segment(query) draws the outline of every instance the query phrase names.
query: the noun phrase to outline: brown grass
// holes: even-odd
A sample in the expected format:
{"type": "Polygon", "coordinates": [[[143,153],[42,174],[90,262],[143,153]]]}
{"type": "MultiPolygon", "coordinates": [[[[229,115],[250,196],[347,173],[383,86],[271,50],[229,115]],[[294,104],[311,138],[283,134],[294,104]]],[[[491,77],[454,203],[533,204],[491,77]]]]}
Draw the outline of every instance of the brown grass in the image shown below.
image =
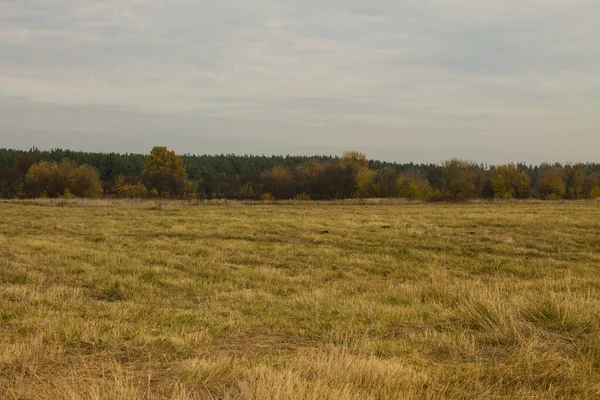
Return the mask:
{"type": "Polygon", "coordinates": [[[60,201],[0,202],[0,398],[13,399],[285,399],[600,398],[600,205],[596,202],[510,202],[455,204],[424,204],[389,201],[321,203],[166,202],[159,211],[151,201],[82,200],[60,201]]]}

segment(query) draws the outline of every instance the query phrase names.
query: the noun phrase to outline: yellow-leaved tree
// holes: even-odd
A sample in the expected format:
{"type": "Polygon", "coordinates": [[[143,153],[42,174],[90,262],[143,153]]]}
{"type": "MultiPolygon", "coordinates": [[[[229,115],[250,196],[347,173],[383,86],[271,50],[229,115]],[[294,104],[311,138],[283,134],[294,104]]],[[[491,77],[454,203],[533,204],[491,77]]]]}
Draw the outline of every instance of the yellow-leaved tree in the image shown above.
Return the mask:
{"type": "Polygon", "coordinates": [[[346,151],[340,159],[340,165],[344,168],[351,168],[353,172],[355,184],[355,196],[357,197],[366,198],[374,196],[374,180],[376,175],[375,171],[369,170],[369,161],[365,154],[357,151],[346,151]]]}
{"type": "Polygon", "coordinates": [[[398,176],[396,184],[397,184],[397,197],[413,200],[425,200],[432,195],[440,195],[434,191],[425,177],[412,173],[403,173],[398,176]]]}
{"type": "Polygon", "coordinates": [[[61,196],[70,197],[102,197],[103,191],[99,175],[96,169],[88,165],[77,165],[77,163],[69,159],[65,158],[59,164],[55,161],[41,161],[31,166],[28,171],[25,178],[25,188],[27,196],[32,197],[57,197],[61,196]]]}
{"type": "Polygon", "coordinates": [[[363,198],[369,198],[374,197],[375,193],[375,189],[374,180],[376,175],[375,171],[368,169],[370,168],[362,167],[356,171],[355,184],[356,182],[356,197],[363,198]]]}
{"type": "Polygon", "coordinates": [[[293,172],[286,167],[281,165],[273,167],[271,170],[261,173],[261,180],[263,193],[269,193],[278,199],[292,199],[295,195],[295,178],[293,172]]]}
{"type": "Polygon", "coordinates": [[[353,167],[357,169],[368,168],[369,162],[365,154],[357,151],[346,151],[340,159],[340,163],[342,167],[353,167]]]}
{"type": "Polygon", "coordinates": [[[585,185],[586,177],[585,173],[582,169],[570,168],[567,171],[567,188],[568,186],[567,194],[570,199],[581,199],[585,198],[585,185]]]}
{"type": "Polygon", "coordinates": [[[559,166],[542,169],[541,176],[541,181],[542,185],[541,192],[544,197],[551,200],[563,199],[565,197],[566,193],[565,170],[559,166]]]}
{"type": "Polygon", "coordinates": [[[310,194],[314,193],[316,184],[319,179],[323,173],[325,169],[325,165],[319,161],[313,160],[309,162],[301,165],[296,168],[296,172],[297,190],[301,193],[310,194]]]}
{"type": "Polygon", "coordinates": [[[190,189],[190,185],[187,178],[187,173],[182,160],[174,151],[169,151],[165,146],[155,146],[152,150],[149,156],[146,160],[141,176],[142,182],[152,193],[154,191],[162,197],[173,196],[181,196],[187,193],[190,189]]]}
{"type": "Polygon", "coordinates": [[[501,165],[492,168],[492,184],[495,197],[508,199],[517,198],[526,198],[529,196],[530,186],[530,179],[525,171],[519,171],[517,167],[513,164],[508,165],[501,165]]]}
{"type": "Polygon", "coordinates": [[[483,172],[475,163],[457,159],[452,159],[444,163],[444,172],[446,177],[448,194],[457,198],[466,199],[479,197],[479,195],[483,186],[483,172]]]}

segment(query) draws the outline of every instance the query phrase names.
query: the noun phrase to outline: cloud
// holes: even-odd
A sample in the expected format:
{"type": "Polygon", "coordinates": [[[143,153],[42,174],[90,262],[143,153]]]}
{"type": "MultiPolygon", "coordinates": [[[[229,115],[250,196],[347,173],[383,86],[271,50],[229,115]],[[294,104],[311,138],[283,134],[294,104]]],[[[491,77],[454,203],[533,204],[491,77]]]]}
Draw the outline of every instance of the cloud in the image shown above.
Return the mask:
{"type": "MultiPolygon", "coordinates": [[[[406,154],[427,160],[456,156],[502,160],[591,159],[590,145],[595,145],[600,122],[596,115],[600,100],[600,54],[597,50],[599,3],[591,0],[526,0],[513,3],[499,0],[372,0],[367,4],[361,0],[259,0],[255,1],[139,0],[6,0],[0,3],[0,95],[12,100],[0,101],[7,119],[0,122],[0,140],[9,143],[9,129],[51,144],[71,126],[94,147],[94,125],[109,119],[129,144],[162,138],[159,131],[183,131],[178,140],[166,135],[164,140],[185,148],[210,143],[246,143],[248,153],[272,147],[293,153],[308,149],[337,149],[352,146],[373,151],[372,155],[399,159],[406,154]],[[19,108],[45,122],[38,127],[5,111],[14,106],[14,96],[28,98],[19,108]],[[153,127],[139,121],[150,121],[161,129],[150,135],[153,127]],[[211,138],[201,124],[211,125],[211,138]],[[54,117],[50,118],[44,104],[53,109],[54,117]],[[420,151],[402,152],[403,146],[420,151]]],[[[146,151],[145,143],[135,150],[146,151]]]]}

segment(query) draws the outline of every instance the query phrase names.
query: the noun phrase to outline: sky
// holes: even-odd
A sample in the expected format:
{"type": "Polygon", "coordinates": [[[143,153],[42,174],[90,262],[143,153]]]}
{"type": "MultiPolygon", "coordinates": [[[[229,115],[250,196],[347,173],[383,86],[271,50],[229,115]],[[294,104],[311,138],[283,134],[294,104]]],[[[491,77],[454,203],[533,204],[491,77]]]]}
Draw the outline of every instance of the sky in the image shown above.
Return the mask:
{"type": "Polygon", "coordinates": [[[360,150],[371,158],[402,162],[437,162],[454,157],[480,162],[559,162],[600,161],[600,1],[594,0],[171,0],[0,0],[0,148],[65,148],[90,151],[147,153],[153,145],[165,145],[183,154],[340,154],[346,150],[360,150]]]}

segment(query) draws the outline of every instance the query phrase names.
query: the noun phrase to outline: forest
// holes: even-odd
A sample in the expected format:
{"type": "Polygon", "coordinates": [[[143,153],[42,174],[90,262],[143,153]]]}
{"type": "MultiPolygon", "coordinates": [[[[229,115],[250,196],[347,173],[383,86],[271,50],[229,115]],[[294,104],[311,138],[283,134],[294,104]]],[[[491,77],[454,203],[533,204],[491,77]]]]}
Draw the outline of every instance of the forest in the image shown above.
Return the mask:
{"type": "Polygon", "coordinates": [[[456,201],[499,198],[508,199],[600,199],[600,163],[593,163],[528,165],[524,164],[490,165],[455,159],[436,164],[394,163],[368,159],[365,154],[350,150],[340,157],[336,156],[194,155],[190,154],[178,155],[164,147],[154,147],[149,155],[87,152],[58,149],[42,150],[35,148],[28,150],[0,149],[0,198],[72,197],[110,197],[143,198],[150,197],[173,198],[272,200],[278,199],[323,200],[358,198],[401,198],[432,201],[456,201]]]}

